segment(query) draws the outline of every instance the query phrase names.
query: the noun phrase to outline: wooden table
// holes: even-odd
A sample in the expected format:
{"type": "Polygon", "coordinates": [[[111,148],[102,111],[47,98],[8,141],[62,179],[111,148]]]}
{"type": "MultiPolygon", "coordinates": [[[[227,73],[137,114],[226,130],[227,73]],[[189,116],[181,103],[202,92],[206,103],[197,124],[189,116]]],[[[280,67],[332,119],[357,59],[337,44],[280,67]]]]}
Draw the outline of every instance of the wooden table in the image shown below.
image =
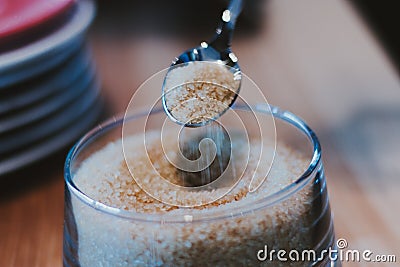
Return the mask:
{"type": "MultiPolygon", "coordinates": [[[[337,237],[347,239],[350,249],[369,249],[378,254],[396,254],[398,267],[400,260],[400,211],[398,206],[400,187],[400,81],[384,53],[361,21],[345,1],[284,1],[273,0],[264,5],[265,11],[259,31],[253,34],[238,34],[233,47],[245,72],[262,88],[270,103],[292,111],[305,119],[317,133],[322,144],[331,204],[335,217],[335,226],[337,237]]],[[[65,151],[31,170],[27,174],[8,177],[9,181],[1,181],[0,200],[0,266],[23,266],[53,267],[62,265],[63,185],[63,163],[65,151]]],[[[103,94],[113,115],[124,110],[133,92],[146,78],[167,66],[171,59],[186,48],[196,45],[202,36],[180,37],[176,35],[170,36],[158,32],[152,28],[153,32],[112,32],[119,27],[112,24],[112,19],[103,20],[105,9],[101,10],[89,36],[89,40],[103,85],[103,94]]],[[[344,266],[393,266],[397,264],[369,264],[365,263],[344,263],[344,266]]]]}

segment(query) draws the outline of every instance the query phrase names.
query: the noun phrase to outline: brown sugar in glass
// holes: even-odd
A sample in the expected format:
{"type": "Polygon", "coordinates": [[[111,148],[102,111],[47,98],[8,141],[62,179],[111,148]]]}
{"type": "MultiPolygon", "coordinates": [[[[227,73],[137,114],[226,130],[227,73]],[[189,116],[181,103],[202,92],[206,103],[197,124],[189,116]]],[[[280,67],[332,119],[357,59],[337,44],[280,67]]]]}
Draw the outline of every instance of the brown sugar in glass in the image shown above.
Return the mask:
{"type": "MultiPolygon", "coordinates": [[[[278,140],[275,160],[265,182],[256,192],[250,193],[238,187],[219,200],[199,207],[181,208],[162,203],[145,194],[129,177],[129,172],[126,168],[120,142],[123,119],[109,121],[90,132],[73,147],[68,156],[65,166],[65,182],[64,266],[312,266],[335,266],[335,262],[330,260],[326,255],[319,260],[293,261],[280,261],[276,257],[263,259],[261,250],[284,250],[288,252],[294,249],[298,251],[313,250],[317,256],[324,250],[334,247],[334,232],[321,155],[321,147],[315,134],[301,119],[289,112],[273,107],[269,110],[253,108],[260,114],[265,113],[275,118],[278,140]],[[89,177],[85,182],[79,178],[84,171],[89,177]]],[[[134,115],[124,122],[134,125],[143,119],[142,115],[134,115]]],[[[236,112],[252,112],[244,107],[236,107],[236,112]]],[[[165,116],[162,111],[154,112],[149,116],[165,116]]],[[[151,131],[157,132],[157,125],[151,131]]],[[[141,128],[137,127],[139,137],[141,128]]]]}

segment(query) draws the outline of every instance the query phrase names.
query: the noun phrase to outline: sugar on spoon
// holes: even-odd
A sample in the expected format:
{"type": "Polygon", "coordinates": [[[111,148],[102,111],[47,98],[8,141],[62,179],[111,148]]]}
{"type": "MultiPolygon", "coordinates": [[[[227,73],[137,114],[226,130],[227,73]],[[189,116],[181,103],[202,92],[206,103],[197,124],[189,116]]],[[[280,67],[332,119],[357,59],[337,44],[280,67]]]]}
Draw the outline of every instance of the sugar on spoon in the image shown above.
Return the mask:
{"type": "MultiPolygon", "coordinates": [[[[239,92],[241,81],[241,72],[237,58],[231,50],[231,43],[236,21],[242,10],[243,4],[243,0],[231,0],[227,9],[223,11],[220,23],[212,40],[208,42],[201,42],[200,46],[187,50],[174,60],[167,73],[162,88],[162,101],[163,107],[166,113],[171,120],[179,124],[190,127],[197,127],[202,126],[222,115],[234,102],[239,92]],[[213,111],[194,119],[189,118],[186,116],[177,116],[175,110],[179,109],[184,112],[185,108],[187,112],[182,114],[188,115],[193,113],[190,109],[197,106],[204,106],[204,103],[200,103],[198,98],[193,97],[182,104],[173,106],[172,103],[177,101],[169,101],[174,98],[179,98],[182,91],[177,90],[172,94],[173,88],[167,85],[168,78],[172,72],[178,68],[198,61],[215,63],[229,71],[233,80],[232,83],[227,83],[231,86],[224,86],[226,90],[219,90],[220,99],[215,100],[213,111]]],[[[201,86],[207,85],[212,86],[212,82],[208,83],[206,79],[206,83],[202,82],[201,86]]],[[[208,102],[206,106],[211,106],[208,102]]]]}

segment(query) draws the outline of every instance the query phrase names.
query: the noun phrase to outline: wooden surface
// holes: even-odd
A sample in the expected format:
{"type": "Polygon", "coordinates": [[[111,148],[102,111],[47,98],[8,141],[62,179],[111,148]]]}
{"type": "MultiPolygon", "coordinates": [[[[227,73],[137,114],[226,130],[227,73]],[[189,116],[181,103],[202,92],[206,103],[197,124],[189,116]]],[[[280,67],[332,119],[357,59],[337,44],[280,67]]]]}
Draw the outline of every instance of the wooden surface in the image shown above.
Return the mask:
{"type": "MultiPolygon", "coordinates": [[[[344,263],[343,266],[400,266],[400,211],[399,207],[400,175],[400,81],[385,55],[360,20],[344,1],[282,1],[274,0],[265,5],[260,30],[248,36],[244,34],[235,37],[233,48],[240,60],[243,71],[253,79],[265,93],[270,103],[288,109],[304,118],[316,132],[322,144],[331,205],[335,218],[336,237],[347,239],[350,249],[370,249],[376,254],[397,254],[397,263],[386,264],[344,263]]],[[[62,265],[63,183],[62,171],[65,154],[61,153],[25,174],[11,177],[1,183],[0,210],[0,266],[24,266],[53,267],[62,265]]],[[[155,31],[145,34],[138,32],[113,34],[113,20],[108,20],[108,31],[104,30],[102,21],[103,12],[99,12],[98,21],[93,26],[89,38],[103,85],[103,95],[107,100],[112,114],[123,111],[135,89],[152,74],[168,66],[171,59],[185,49],[196,45],[198,40],[208,36],[169,36],[155,31]]]]}

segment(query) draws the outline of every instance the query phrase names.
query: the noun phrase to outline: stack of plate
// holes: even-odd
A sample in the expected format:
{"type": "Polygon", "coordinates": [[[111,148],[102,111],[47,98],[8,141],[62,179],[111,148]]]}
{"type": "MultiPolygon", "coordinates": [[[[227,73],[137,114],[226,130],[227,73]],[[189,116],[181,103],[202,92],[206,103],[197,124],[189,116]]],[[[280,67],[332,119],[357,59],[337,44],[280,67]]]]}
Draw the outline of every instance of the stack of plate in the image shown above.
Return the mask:
{"type": "Polygon", "coordinates": [[[101,102],[99,96],[99,88],[90,54],[85,44],[85,33],[93,18],[95,9],[92,1],[84,0],[76,2],[72,0],[20,0],[9,2],[9,6],[0,7],[1,16],[0,21],[0,176],[25,166],[51,154],[75,140],[94,124],[101,111],[101,102]]]}

